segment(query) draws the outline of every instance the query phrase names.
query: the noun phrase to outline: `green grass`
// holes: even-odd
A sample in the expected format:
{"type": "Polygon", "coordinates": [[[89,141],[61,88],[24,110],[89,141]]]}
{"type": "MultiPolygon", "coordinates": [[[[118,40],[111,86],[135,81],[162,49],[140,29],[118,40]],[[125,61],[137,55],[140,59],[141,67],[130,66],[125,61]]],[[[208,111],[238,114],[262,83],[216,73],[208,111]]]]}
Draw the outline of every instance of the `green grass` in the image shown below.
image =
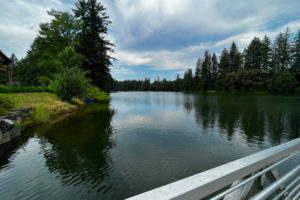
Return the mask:
{"type": "Polygon", "coordinates": [[[1,97],[0,98],[0,116],[1,116],[5,115],[9,113],[12,108],[13,110],[14,105],[10,98],[9,98],[5,96],[1,97]]]}
{"type": "Polygon", "coordinates": [[[61,113],[65,113],[73,111],[77,109],[83,105],[83,102],[77,99],[73,99],[73,103],[64,102],[59,99],[55,94],[51,93],[44,92],[40,93],[0,93],[0,104],[1,108],[5,107],[4,111],[0,112],[0,115],[6,114],[8,112],[12,110],[16,110],[28,107],[34,107],[34,110],[31,111],[31,116],[29,119],[25,120],[23,125],[27,126],[32,125],[43,123],[48,121],[51,117],[61,113]]]}

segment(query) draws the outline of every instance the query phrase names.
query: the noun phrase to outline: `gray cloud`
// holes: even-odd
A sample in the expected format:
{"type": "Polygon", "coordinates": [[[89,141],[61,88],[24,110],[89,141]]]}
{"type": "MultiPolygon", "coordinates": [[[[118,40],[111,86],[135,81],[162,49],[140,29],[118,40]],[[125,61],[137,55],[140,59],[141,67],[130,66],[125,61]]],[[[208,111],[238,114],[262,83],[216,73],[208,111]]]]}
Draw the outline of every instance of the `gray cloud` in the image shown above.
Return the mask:
{"type": "MultiPolygon", "coordinates": [[[[299,24],[300,14],[299,10],[300,4],[299,0],[291,0],[287,1],[281,0],[252,0],[246,1],[240,0],[128,0],[103,0],[113,24],[109,26],[109,38],[116,44],[116,52],[115,56],[119,61],[117,66],[135,66],[144,65],[149,66],[156,70],[179,70],[194,66],[196,59],[202,54],[205,49],[218,53],[225,47],[229,47],[230,43],[235,40],[240,48],[245,47],[255,35],[261,37],[266,33],[273,37],[281,30],[288,26],[294,31],[299,30],[299,24]]],[[[51,20],[46,12],[51,8],[70,11],[74,4],[66,0],[11,0],[7,1],[1,0],[0,5],[1,16],[0,29],[0,46],[8,55],[14,52],[20,57],[24,56],[37,33],[39,24],[51,20]]],[[[112,72],[118,74],[132,74],[132,70],[118,67],[112,72]]]]}
{"type": "Polygon", "coordinates": [[[156,70],[186,69],[190,67],[194,68],[197,57],[203,54],[205,49],[218,53],[225,47],[229,47],[234,40],[241,49],[247,46],[254,36],[263,37],[266,33],[272,38],[289,25],[292,31],[296,31],[300,29],[300,14],[298,10],[300,2],[296,0],[287,2],[282,0],[273,1],[269,0],[262,1],[258,0],[245,1],[241,0],[230,0],[226,1],[218,0],[211,0],[207,1],[201,0],[171,0],[167,1],[155,0],[113,0],[106,3],[113,24],[111,27],[111,37],[116,45],[117,49],[116,57],[122,65],[134,66],[145,65],[150,66],[156,70]]]}
{"type": "Polygon", "coordinates": [[[49,21],[51,18],[48,16],[46,11],[52,8],[60,10],[70,10],[70,4],[64,4],[59,0],[2,0],[0,3],[1,20],[0,25],[0,48],[6,52],[6,54],[16,53],[17,57],[22,57],[26,55],[26,52],[29,48],[34,38],[38,32],[38,28],[40,23],[49,21]]]}

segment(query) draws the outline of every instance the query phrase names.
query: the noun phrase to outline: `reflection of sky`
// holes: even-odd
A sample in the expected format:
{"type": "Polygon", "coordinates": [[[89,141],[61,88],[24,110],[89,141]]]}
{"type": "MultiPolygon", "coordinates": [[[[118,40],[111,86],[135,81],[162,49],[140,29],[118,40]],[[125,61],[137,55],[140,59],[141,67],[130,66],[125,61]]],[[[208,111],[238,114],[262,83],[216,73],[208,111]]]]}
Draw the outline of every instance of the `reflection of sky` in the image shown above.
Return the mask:
{"type": "Polygon", "coordinates": [[[139,190],[146,190],[158,185],[162,185],[216,166],[254,152],[260,149],[255,145],[250,148],[244,135],[237,128],[230,141],[226,134],[222,134],[222,130],[217,123],[213,126],[206,128],[196,122],[194,112],[195,96],[191,94],[175,93],[142,93],[130,92],[128,93],[113,93],[112,98],[111,107],[117,111],[112,123],[113,127],[116,131],[114,138],[116,142],[116,146],[112,151],[114,165],[121,176],[125,178],[130,174],[135,173],[140,173],[136,175],[137,180],[127,180],[128,182],[143,181],[152,183],[146,186],[138,186],[139,190]],[[190,103],[191,111],[187,113],[185,105],[190,103]],[[124,158],[126,158],[126,162],[124,164],[124,158]]]}
{"type": "MultiPolygon", "coordinates": [[[[276,137],[271,134],[272,126],[269,120],[261,121],[261,119],[278,114],[283,113],[290,115],[293,111],[289,108],[300,106],[292,99],[263,96],[252,97],[246,96],[221,96],[213,95],[204,96],[192,94],[165,92],[158,93],[148,92],[121,92],[112,94],[111,106],[117,111],[112,121],[113,127],[116,131],[114,135],[116,145],[112,152],[112,157],[115,169],[122,178],[130,185],[136,185],[136,191],[145,191],[217,166],[272,146],[278,142],[276,137]],[[129,178],[132,173],[136,176],[129,178]],[[148,183],[142,186],[141,182],[148,183]]],[[[290,131],[288,124],[291,118],[283,118],[285,131],[290,131]]],[[[282,141],[289,140],[289,135],[283,132],[282,141]]]]}
{"type": "MultiPolygon", "coordinates": [[[[2,167],[0,171],[0,199],[107,199],[114,200],[123,199],[154,188],[209,169],[294,138],[300,136],[300,96],[238,95],[203,95],[187,93],[157,92],[124,92],[111,94],[110,110],[103,109],[103,105],[93,104],[89,105],[86,113],[81,111],[73,116],[51,125],[47,124],[35,129],[31,136],[21,135],[27,138],[17,149],[2,167]]],[[[282,167],[283,171],[299,163],[299,156],[282,167]]]]}

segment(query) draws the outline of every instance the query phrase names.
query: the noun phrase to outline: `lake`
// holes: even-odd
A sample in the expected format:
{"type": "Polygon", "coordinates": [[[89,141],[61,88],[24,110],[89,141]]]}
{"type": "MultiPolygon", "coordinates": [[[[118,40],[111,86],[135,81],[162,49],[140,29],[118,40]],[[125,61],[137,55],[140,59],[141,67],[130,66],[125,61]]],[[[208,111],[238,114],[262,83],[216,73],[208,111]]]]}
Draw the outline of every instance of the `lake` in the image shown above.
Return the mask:
{"type": "Polygon", "coordinates": [[[111,94],[112,99],[109,104],[92,104],[68,117],[58,117],[46,124],[26,130],[12,145],[13,150],[0,159],[0,199],[31,199],[70,199],[74,200],[89,199],[123,199],[209,169],[228,162],[296,138],[300,136],[300,96],[242,95],[204,95],[189,93],[161,92],[120,92],[111,94]]]}

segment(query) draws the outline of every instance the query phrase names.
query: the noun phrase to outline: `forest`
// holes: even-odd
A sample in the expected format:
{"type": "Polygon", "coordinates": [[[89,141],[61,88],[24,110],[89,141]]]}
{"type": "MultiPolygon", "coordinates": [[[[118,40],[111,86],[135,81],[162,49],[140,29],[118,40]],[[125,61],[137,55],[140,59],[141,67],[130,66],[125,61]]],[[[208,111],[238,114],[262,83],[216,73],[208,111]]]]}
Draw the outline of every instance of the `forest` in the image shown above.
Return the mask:
{"type": "Polygon", "coordinates": [[[215,91],[235,91],[239,92],[248,91],[267,91],[271,93],[293,93],[300,82],[300,31],[292,37],[289,27],[284,32],[280,32],[273,42],[267,34],[261,39],[255,36],[248,46],[241,52],[234,41],[229,50],[225,47],[219,56],[215,53],[210,53],[207,49],[203,55],[197,59],[195,70],[187,69],[182,78],[178,74],[175,80],[168,80],[157,77],[152,83],[148,77],[143,80],[130,80],[120,81],[114,80],[111,90],[116,91],[200,91],[204,92],[215,91]]]}

